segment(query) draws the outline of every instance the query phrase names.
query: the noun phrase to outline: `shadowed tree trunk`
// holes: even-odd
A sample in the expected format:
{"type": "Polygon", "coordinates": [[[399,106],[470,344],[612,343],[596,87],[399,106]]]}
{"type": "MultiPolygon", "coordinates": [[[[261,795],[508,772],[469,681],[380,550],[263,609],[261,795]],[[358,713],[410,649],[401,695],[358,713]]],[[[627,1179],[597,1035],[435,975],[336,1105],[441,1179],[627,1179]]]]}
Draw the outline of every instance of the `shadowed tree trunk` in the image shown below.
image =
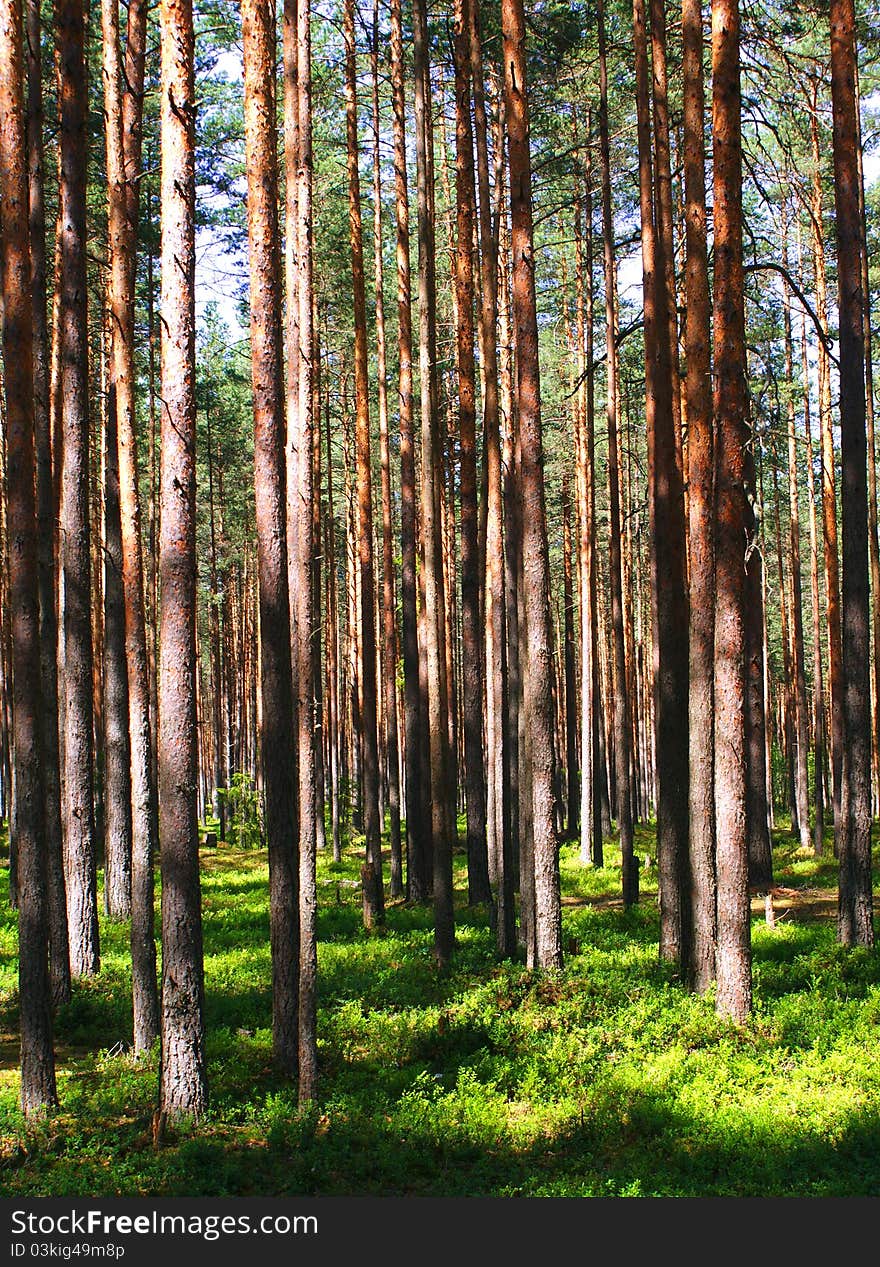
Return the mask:
{"type": "Polygon", "coordinates": [[[18,895],[18,925],[21,1074],[20,1105],[26,1117],[38,1116],[56,1103],[48,953],[48,906],[46,890],[46,841],[40,715],[42,709],[39,610],[37,575],[37,511],[35,493],[33,318],[30,296],[31,264],[29,248],[28,199],[23,92],[22,14],[20,0],[1,0],[0,9],[0,273],[2,277],[2,346],[4,363],[9,600],[12,618],[14,824],[18,895]]]}
{"type": "Polygon", "coordinates": [[[855,86],[856,54],[854,0],[830,0],[834,176],[838,270],[840,341],[841,479],[843,580],[841,609],[842,639],[844,750],[840,812],[838,938],[843,945],[873,946],[874,940],[871,865],[871,783],[870,652],[864,312],[861,266],[861,219],[859,211],[858,132],[859,104],[855,86]]]}
{"type": "Polygon", "coordinates": [[[195,194],[194,147],[195,121],[194,48],[191,0],[161,0],[161,238],[162,386],[159,559],[160,575],[159,683],[159,826],[162,878],[162,1056],[160,1076],[160,1113],[168,1118],[201,1117],[207,1106],[202,934],[197,821],[195,449],[196,429],[195,385],[194,224],[195,194]]]}
{"type": "Polygon", "coordinates": [[[272,961],[273,1052],[278,1066],[287,1077],[296,1077],[298,1065],[298,999],[299,961],[298,876],[290,621],[286,535],[281,281],[275,115],[275,11],[269,0],[242,0],[242,18],[246,156],[247,161],[252,370],[254,405],[254,475],[260,610],[262,714],[261,744],[269,870],[270,938],[272,961]]]}
{"type": "Polygon", "coordinates": [[[385,666],[384,686],[384,708],[386,728],[386,765],[388,788],[390,842],[390,898],[395,899],[403,896],[401,841],[397,698],[396,682],[397,646],[395,613],[390,455],[389,440],[382,240],[382,203],[378,68],[378,45],[379,37],[378,0],[374,0],[373,46],[371,50],[373,130],[374,267],[376,311],[377,375],[381,476],[382,523],[382,606],[383,650],[385,666]]]}
{"type": "Polygon", "coordinates": [[[483,673],[480,640],[480,601],[476,461],[476,381],[474,347],[474,224],[475,189],[469,81],[471,58],[471,23],[468,0],[456,0],[454,39],[455,81],[457,246],[455,264],[455,284],[457,299],[457,356],[459,415],[461,535],[462,674],[465,765],[464,777],[467,815],[468,901],[471,905],[490,901],[486,827],[486,798],[483,750],[483,673]]]}
{"type": "Polygon", "coordinates": [[[353,0],[345,0],[347,146],[349,202],[349,237],[351,256],[355,343],[354,353],[356,434],[358,572],[361,580],[359,597],[361,701],[365,862],[362,869],[364,925],[369,928],[384,922],[379,809],[379,767],[376,675],[376,629],[374,579],[371,457],[363,250],[358,159],[356,80],[356,54],[353,0]]]}
{"type": "Polygon", "coordinates": [[[54,493],[50,428],[44,177],[41,16],[39,0],[28,0],[26,18],[28,182],[33,329],[34,423],[36,462],[37,542],[42,707],[41,714],[41,744],[45,814],[50,967],[53,1003],[57,1006],[70,1000],[71,985],[62,839],[58,693],[58,624],[56,614],[55,526],[57,510],[54,493]]]}
{"type": "Polygon", "coordinates": [[[94,814],[93,663],[90,581],[89,446],[89,410],[86,248],[87,94],[83,0],[57,0],[55,11],[60,129],[60,304],[59,315],[61,416],[63,433],[60,517],[61,583],[63,587],[64,792],[63,817],[66,890],[71,974],[80,977],[98,972],[99,954],[94,814]]]}
{"type": "Polygon", "coordinates": [[[523,0],[501,0],[510,185],[513,300],[521,454],[520,491],[523,510],[522,531],[525,655],[528,665],[524,694],[528,736],[528,761],[531,789],[534,889],[534,966],[547,970],[562,967],[560,890],[556,829],[552,689],[553,669],[549,595],[549,564],[543,472],[543,456],[532,212],[532,196],[523,0]]]}
{"type": "MultiPolygon", "coordinates": [[[[616,328],[614,232],[611,198],[611,183],[606,91],[601,93],[599,114],[603,229],[603,257],[606,311],[606,408],[608,431],[608,478],[610,507],[609,560],[611,600],[614,764],[615,806],[623,867],[623,895],[626,906],[638,901],[638,872],[633,851],[633,832],[630,778],[631,744],[631,710],[627,688],[621,541],[622,533],[619,472],[618,391],[617,359],[615,342],[616,328]]],[[[599,0],[597,10],[601,82],[607,83],[605,72],[605,31],[603,2],[599,0]]]]}

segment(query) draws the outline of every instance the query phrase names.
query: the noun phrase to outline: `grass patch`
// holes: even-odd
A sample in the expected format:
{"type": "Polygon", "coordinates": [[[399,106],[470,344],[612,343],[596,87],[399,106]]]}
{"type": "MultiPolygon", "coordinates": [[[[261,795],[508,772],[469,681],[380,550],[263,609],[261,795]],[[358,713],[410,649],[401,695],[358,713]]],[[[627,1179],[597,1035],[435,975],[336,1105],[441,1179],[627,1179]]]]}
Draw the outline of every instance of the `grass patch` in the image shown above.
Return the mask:
{"type": "Polygon", "coordinates": [[[0,897],[0,1192],[9,1195],[280,1195],[287,1194],[460,1195],[876,1195],[880,1185],[880,955],[838,948],[828,910],[836,877],[835,859],[803,856],[783,826],[775,836],[776,879],[787,902],[774,930],[766,927],[756,905],[753,926],[755,1005],[752,1023],[739,1029],[716,1019],[711,998],[693,998],[658,959],[656,847],[650,830],[639,830],[642,901],[626,913],[620,903],[619,851],[610,843],[604,869],[583,868],[570,844],[561,853],[566,968],[557,976],[527,974],[521,963],[497,963],[486,909],[467,909],[464,854],[456,855],[457,947],[451,971],[439,975],[433,963],[431,910],[390,904],[385,931],[368,935],[362,928],[356,852],[340,865],[319,861],[320,1100],[309,1112],[298,1112],[294,1092],[272,1067],[266,852],[223,848],[204,850],[202,862],[210,1111],[199,1129],[177,1133],[158,1151],[152,1147],[150,1120],[156,1097],[157,1057],[136,1061],[125,1051],[131,1022],[127,924],[102,921],[102,970],[96,979],[76,983],[73,1000],[56,1018],[60,1111],[29,1129],[18,1111],[16,920],[4,893],[0,897]]]}

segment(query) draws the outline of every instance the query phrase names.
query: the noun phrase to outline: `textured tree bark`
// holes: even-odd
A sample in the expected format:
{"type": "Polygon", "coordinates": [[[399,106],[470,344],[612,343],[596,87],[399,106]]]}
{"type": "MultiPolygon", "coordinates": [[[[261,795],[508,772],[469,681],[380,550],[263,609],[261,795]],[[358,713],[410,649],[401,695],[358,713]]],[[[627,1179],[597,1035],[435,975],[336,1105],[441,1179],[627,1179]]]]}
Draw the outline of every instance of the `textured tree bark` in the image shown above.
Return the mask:
{"type": "Polygon", "coordinates": [[[568,472],[563,473],[562,505],[563,511],[563,621],[564,697],[564,747],[566,755],[565,812],[565,830],[569,839],[577,839],[579,807],[576,680],[575,653],[573,569],[572,564],[572,502],[568,472]]]}
{"type": "Polygon", "coordinates": [[[60,555],[63,591],[64,791],[63,825],[70,965],[72,976],[87,976],[98,972],[99,956],[94,813],[93,664],[90,581],[88,362],[86,247],[87,91],[83,0],[57,0],[55,12],[60,126],[60,390],[63,435],[60,516],[60,555]]]}
{"type": "Polygon", "coordinates": [[[772,883],[772,858],[768,796],[769,785],[767,714],[766,696],[769,689],[769,676],[766,663],[766,618],[764,560],[757,536],[761,519],[754,511],[757,495],[753,454],[750,445],[744,451],[743,466],[746,489],[746,537],[750,543],[746,564],[746,739],[748,851],[750,884],[767,889],[772,883]]]}
{"type": "Polygon", "coordinates": [[[358,160],[355,29],[353,0],[346,0],[344,12],[346,52],[346,101],[349,196],[349,237],[351,254],[355,339],[354,368],[355,382],[358,570],[360,578],[359,612],[360,622],[360,654],[364,832],[366,857],[362,870],[364,926],[369,928],[384,922],[384,902],[382,882],[376,675],[376,649],[371,458],[363,251],[358,160]]]}
{"type": "Polygon", "coordinates": [[[874,945],[871,863],[871,762],[869,581],[868,576],[868,505],[866,431],[864,298],[862,286],[858,155],[858,100],[855,81],[856,63],[855,14],[853,0],[832,0],[830,7],[834,177],[837,246],[840,344],[841,476],[843,577],[841,602],[844,750],[840,812],[838,938],[843,945],[874,945]]]}
{"type": "Polygon", "coordinates": [[[114,248],[111,269],[113,375],[115,387],[120,504],[123,602],[125,609],[125,649],[128,677],[128,726],[132,792],[131,939],[135,1052],[149,1050],[158,1035],[160,1027],[154,932],[154,864],[158,831],[150,694],[150,675],[147,645],[136,423],[134,401],[135,273],[141,163],[143,93],[147,11],[145,0],[137,0],[129,6],[124,68],[119,67],[118,5],[107,2],[108,31],[104,38],[106,65],[105,89],[108,145],[108,228],[114,248]]]}
{"type": "MultiPolygon", "coordinates": [[[[666,118],[665,23],[652,34],[656,160],[656,198],[652,197],[653,187],[645,0],[634,0],[633,17],[635,47],[643,277],[649,518],[651,522],[651,575],[655,714],[658,794],[657,836],[661,923],[660,957],[684,965],[688,958],[689,916],[687,869],[688,849],[688,771],[687,748],[688,668],[687,647],[680,631],[687,623],[685,531],[680,442],[680,413],[676,437],[676,406],[680,403],[678,375],[673,379],[673,353],[677,360],[677,337],[673,342],[674,286],[671,261],[665,260],[667,243],[672,237],[668,134],[659,124],[666,118]]],[[[662,5],[652,4],[653,17],[662,19],[662,5]]]]}
{"type": "Polygon", "coordinates": [[[543,472],[543,457],[533,237],[531,172],[523,0],[502,0],[502,18],[510,187],[513,300],[521,454],[520,491],[523,511],[522,526],[523,579],[527,673],[524,695],[528,734],[528,760],[531,795],[534,884],[534,966],[544,969],[561,968],[562,958],[558,848],[555,819],[555,761],[553,740],[552,647],[549,601],[549,564],[543,472]]]}
{"type": "Polygon", "coordinates": [[[21,1047],[21,1107],[26,1117],[37,1117],[56,1103],[56,1090],[52,1034],[48,910],[46,887],[46,835],[41,743],[41,649],[37,565],[37,510],[35,488],[33,341],[25,125],[23,110],[22,14],[20,0],[1,0],[0,9],[0,274],[2,278],[2,344],[4,367],[9,594],[12,622],[14,824],[18,901],[19,988],[21,1047]]]}
{"type": "Polygon", "coordinates": [[[414,0],[413,27],[419,264],[419,346],[422,442],[421,461],[421,529],[423,549],[425,656],[427,695],[428,765],[430,794],[434,923],[434,954],[440,968],[448,964],[454,945],[454,921],[452,875],[452,847],[454,835],[454,806],[451,802],[448,683],[446,673],[446,596],[443,582],[441,501],[439,484],[443,458],[440,441],[436,370],[436,294],[433,195],[433,155],[429,106],[430,94],[427,19],[424,0],[414,0]]]}
{"type": "Polygon", "coordinates": [[[610,525],[609,534],[609,564],[611,596],[614,766],[615,806],[622,860],[624,903],[629,906],[638,900],[638,872],[633,851],[633,831],[630,774],[631,750],[631,721],[630,700],[627,690],[621,542],[622,538],[619,469],[617,357],[615,344],[616,328],[614,230],[611,200],[610,158],[608,137],[606,47],[603,2],[599,0],[597,7],[600,67],[600,84],[605,82],[606,92],[600,91],[599,115],[603,234],[603,257],[606,311],[606,407],[608,431],[608,472],[610,525]]]}
{"type": "Polygon", "coordinates": [[[404,776],[406,811],[406,891],[410,902],[426,901],[430,887],[430,863],[426,816],[427,810],[422,771],[417,595],[416,588],[416,493],[413,426],[412,331],[410,288],[409,225],[406,152],[404,75],[400,0],[392,0],[390,40],[393,105],[398,337],[398,402],[400,441],[401,519],[401,592],[404,687],[404,776]]]}
{"type": "MultiPolygon", "coordinates": [[[[792,643],[794,678],[796,759],[795,782],[800,844],[806,851],[811,848],[808,765],[809,727],[804,651],[799,499],[797,474],[798,470],[794,393],[794,358],[789,289],[784,282],[784,332],[786,377],[790,385],[789,398],[787,406],[788,477],[792,614],[792,643]]],[[[787,235],[783,229],[783,266],[788,269],[787,235]]]]}
{"type": "Polygon", "coordinates": [[[160,562],[159,695],[159,829],[162,877],[162,1056],[160,1076],[160,1113],[169,1119],[202,1116],[207,1106],[207,1069],[205,1047],[202,931],[197,819],[195,451],[196,425],[195,389],[194,230],[195,188],[194,153],[195,116],[194,43],[191,0],[161,0],[161,235],[162,387],[159,556],[160,562]]]}
{"type": "Polygon", "coordinates": [[[809,515],[811,614],[813,630],[813,674],[814,808],[813,843],[815,857],[821,857],[823,850],[824,820],[825,812],[824,797],[825,736],[823,667],[821,649],[821,630],[818,551],[818,535],[810,405],[810,392],[806,324],[804,316],[802,330],[802,372],[804,388],[804,436],[806,452],[806,468],[809,515]]]}
{"type": "Polygon", "coordinates": [[[371,55],[372,78],[374,238],[374,264],[376,316],[377,374],[381,478],[382,524],[382,619],[385,674],[383,685],[386,729],[386,765],[388,788],[390,863],[390,897],[394,900],[403,896],[403,886],[396,680],[397,646],[395,611],[391,483],[382,238],[382,190],[381,177],[378,60],[379,23],[378,18],[378,0],[374,0],[373,45],[371,55]]]}
{"type": "MultiPolygon", "coordinates": [[[[297,496],[287,489],[288,515],[295,512],[298,555],[293,568],[297,583],[291,597],[297,655],[295,663],[296,719],[298,734],[299,932],[299,1076],[298,1093],[301,1106],[313,1101],[317,1092],[317,892],[316,888],[317,806],[314,685],[314,644],[320,620],[314,608],[313,570],[314,566],[313,517],[314,499],[314,364],[316,356],[314,330],[312,210],[313,166],[311,100],[311,33],[309,5],[297,4],[296,42],[299,150],[296,177],[297,207],[299,340],[297,422],[288,410],[287,443],[296,449],[297,496]]],[[[378,887],[381,897],[381,853],[377,850],[378,887]]],[[[293,33],[286,21],[285,35],[288,40],[293,33]]]]}
{"type": "Polygon", "coordinates": [[[248,177],[248,217],[254,441],[255,508],[260,604],[262,722],[261,743],[269,869],[270,935],[272,970],[273,1052],[279,1068],[289,1078],[298,1074],[299,933],[295,766],[286,523],[286,488],[280,250],[275,115],[275,12],[268,0],[243,0],[242,17],[246,153],[248,177]]]}
{"type": "Polygon", "coordinates": [[[110,918],[126,919],[131,912],[132,816],[132,788],[128,721],[129,705],[125,648],[125,615],[122,576],[122,555],[119,472],[116,417],[117,399],[112,366],[108,367],[104,445],[105,450],[104,501],[105,540],[104,557],[104,643],[103,666],[105,781],[104,905],[110,918]]]}
{"type": "Polygon", "coordinates": [[[742,252],[742,188],[741,117],[738,0],[712,0],[712,35],[715,264],[714,320],[715,499],[715,710],[714,729],[717,891],[717,982],[716,1009],[720,1015],[744,1024],[751,1011],[751,965],[748,873],[745,720],[746,653],[744,548],[745,530],[744,451],[749,438],[746,417],[746,370],[742,252]]]}
{"type": "Polygon", "coordinates": [[[326,542],[327,616],[328,621],[326,666],[328,690],[328,744],[330,771],[332,853],[334,863],[342,860],[340,786],[341,768],[340,751],[343,726],[339,705],[339,627],[334,509],[333,470],[331,442],[330,400],[328,387],[326,402],[327,488],[326,542]]]}
{"type": "Polygon", "coordinates": [[[714,464],[711,366],[711,306],[708,272],[706,213],[702,10],[700,0],[684,0],[682,13],[684,104],[684,140],[683,155],[686,213],[686,324],[685,329],[686,371],[685,394],[688,438],[689,618],[689,792],[690,946],[684,975],[697,993],[705,993],[715,976],[715,935],[716,921],[713,715],[714,709],[714,542],[713,538],[714,464]]]}
{"type": "Polygon", "coordinates": [[[44,176],[41,15],[38,0],[28,0],[26,16],[27,134],[29,216],[33,334],[34,418],[36,464],[37,542],[42,707],[41,733],[47,864],[47,889],[52,997],[56,1007],[70,1000],[71,986],[62,838],[58,690],[58,624],[56,614],[55,529],[57,512],[53,482],[49,398],[49,352],[47,322],[46,243],[44,176]]]}
{"type": "MultiPolygon", "coordinates": [[[[840,821],[841,786],[845,737],[843,723],[842,643],[834,439],[833,440],[830,361],[826,342],[820,338],[818,351],[819,401],[822,470],[822,512],[824,539],[824,565],[826,588],[826,621],[828,633],[828,651],[831,725],[830,730],[835,852],[838,847],[842,825],[840,821]]],[[[823,331],[827,334],[827,289],[824,244],[820,144],[817,102],[814,97],[811,107],[811,138],[813,165],[812,210],[811,220],[816,296],[816,312],[823,331]]]]}
{"type": "Polygon", "coordinates": [[[460,451],[462,662],[465,786],[467,821],[468,900],[471,905],[490,902],[486,820],[486,795],[483,750],[483,674],[480,627],[476,430],[476,376],[474,350],[474,208],[476,199],[470,109],[471,21],[468,0],[456,0],[454,23],[457,246],[455,264],[455,285],[457,300],[457,324],[456,328],[460,451]]]}

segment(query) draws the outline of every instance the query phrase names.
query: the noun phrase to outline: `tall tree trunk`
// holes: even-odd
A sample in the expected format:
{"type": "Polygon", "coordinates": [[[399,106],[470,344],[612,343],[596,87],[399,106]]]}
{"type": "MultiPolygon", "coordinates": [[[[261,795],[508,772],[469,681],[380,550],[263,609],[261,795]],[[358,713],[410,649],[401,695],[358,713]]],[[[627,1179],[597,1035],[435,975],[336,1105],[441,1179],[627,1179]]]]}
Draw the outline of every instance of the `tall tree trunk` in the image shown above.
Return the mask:
{"type": "Polygon", "coordinates": [[[714,977],[716,915],[713,717],[714,709],[714,541],[713,537],[714,465],[710,331],[711,309],[708,273],[706,214],[702,6],[699,0],[684,0],[682,13],[684,104],[684,174],[686,213],[686,372],[685,395],[687,424],[689,560],[689,794],[690,945],[685,977],[696,992],[705,993],[714,977]]]}
{"type": "Polygon", "coordinates": [[[627,690],[621,543],[622,527],[619,485],[618,380],[617,374],[614,233],[612,208],[607,95],[606,45],[603,1],[597,3],[600,69],[600,102],[599,115],[603,230],[603,257],[606,311],[606,409],[608,429],[608,479],[610,507],[609,551],[612,633],[612,670],[614,705],[613,723],[615,804],[623,869],[623,894],[625,906],[638,901],[638,872],[633,847],[633,830],[630,780],[631,738],[630,701],[627,690]]]}
{"type": "Polygon", "coordinates": [[[284,1074],[295,1077],[298,1065],[299,936],[295,766],[287,553],[280,247],[278,217],[275,109],[275,10],[268,0],[244,0],[242,10],[251,320],[252,377],[254,404],[254,476],[260,608],[262,720],[261,741],[269,870],[270,938],[272,961],[273,1048],[275,1059],[284,1074]]]}
{"type": "Polygon", "coordinates": [[[194,158],[195,118],[194,43],[191,0],[160,0],[161,51],[162,375],[159,678],[159,826],[162,880],[162,1058],[160,1078],[160,1112],[168,1118],[201,1117],[207,1106],[202,930],[196,799],[197,777],[196,722],[195,310],[194,299],[195,253],[195,181],[194,158]]]}
{"type": "Polygon", "coordinates": [[[41,15],[39,0],[27,0],[26,25],[28,178],[33,335],[34,423],[36,463],[37,547],[42,705],[41,716],[41,743],[45,812],[50,968],[53,1002],[58,1006],[70,1000],[71,986],[62,838],[58,694],[58,626],[56,611],[55,523],[57,510],[53,486],[49,394],[43,128],[41,15]]]}
{"type": "Polygon", "coordinates": [[[460,459],[462,656],[465,786],[467,818],[468,898],[471,905],[490,901],[486,824],[486,795],[483,750],[483,671],[480,641],[480,625],[476,431],[476,381],[474,347],[474,209],[476,197],[470,112],[471,21],[468,0],[456,0],[454,39],[455,83],[457,246],[455,268],[455,286],[457,298],[457,353],[460,459]]]}
{"type": "MultiPolygon", "coordinates": [[[[794,359],[789,290],[784,285],[784,321],[785,367],[789,388],[787,408],[788,474],[792,616],[793,685],[795,701],[796,751],[795,779],[800,842],[805,851],[811,848],[808,767],[809,728],[804,651],[801,562],[800,555],[800,526],[797,447],[795,422],[794,379],[794,359]]],[[[783,266],[788,269],[787,239],[783,228],[783,266]]]]}
{"type": "Polygon", "coordinates": [[[818,564],[818,535],[815,494],[806,326],[806,320],[804,316],[802,331],[802,372],[804,387],[804,435],[806,450],[806,466],[809,515],[811,609],[813,632],[813,654],[814,804],[815,808],[813,834],[814,853],[817,858],[823,854],[825,738],[823,668],[821,646],[821,627],[818,564]]]}
{"type": "Polygon", "coordinates": [[[425,793],[422,774],[417,595],[416,590],[416,501],[413,423],[412,334],[410,287],[409,226],[405,124],[406,117],[401,16],[401,0],[392,0],[390,40],[393,105],[398,337],[398,398],[400,445],[401,513],[401,592],[404,687],[404,775],[406,810],[407,897],[414,902],[426,901],[429,890],[429,867],[425,793]]]}
{"type": "Polygon", "coordinates": [[[843,945],[873,946],[874,940],[871,864],[871,738],[869,658],[870,652],[864,302],[862,286],[858,156],[858,100],[855,83],[856,61],[855,14],[853,0],[832,0],[830,7],[835,217],[837,239],[840,346],[842,548],[843,566],[841,618],[842,626],[844,754],[840,816],[838,938],[843,945]]]}
{"type": "Polygon", "coordinates": [[[751,965],[748,873],[745,720],[746,654],[744,540],[745,515],[744,452],[749,437],[746,422],[746,365],[742,247],[742,181],[739,12],[737,0],[712,0],[712,35],[715,264],[714,322],[715,497],[715,702],[714,735],[717,885],[717,1013],[742,1024],[751,1012],[751,965]]]}
{"type": "Polygon", "coordinates": [[[382,201],[378,70],[379,48],[378,0],[374,0],[372,63],[374,250],[379,431],[381,474],[383,583],[382,588],[382,616],[385,675],[383,684],[386,727],[386,765],[388,785],[390,844],[390,898],[395,899],[403,896],[396,678],[397,651],[394,586],[392,511],[387,382],[382,237],[382,201]]]}
{"type": "MultiPolygon", "coordinates": [[[[688,921],[687,887],[688,769],[686,736],[688,723],[687,648],[680,631],[687,620],[684,507],[680,451],[676,452],[675,406],[679,400],[677,375],[673,386],[672,360],[678,346],[670,341],[670,299],[674,300],[674,285],[670,285],[672,266],[666,259],[666,236],[671,241],[671,193],[669,176],[668,123],[665,138],[658,124],[666,116],[664,26],[653,34],[653,71],[657,156],[658,216],[654,214],[647,42],[644,0],[634,0],[633,12],[636,72],[643,278],[649,504],[652,544],[652,596],[656,745],[658,768],[657,837],[661,919],[660,956],[679,964],[687,961],[688,921]],[[666,205],[666,234],[661,208],[666,205]]],[[[656,17],[663,5],[651,6],[656,17]]]]}
{"type": "Polygon", "coordinates": [[[379,766],[377,712],[371,455],[363,251],[358,156],[356,80],[356,54],[353,0],[346,0],[345,9],[347,145],[349,192],[349,233],[352,267],[352,290],[354,310],[358,569],[360,577],[360,656],[364,801],[365,862],[362,870],[364,923],[368,929],[384,921],[379,808],[379,766]]]}
{"type": "Polygon", "coordinates": [[[523,510],[522,541],[525,611],[526,657],[529,669],[525,685],[525,704],[529,744],[534,878],[535,966],[546,970],[562,966],[560,889],[555,814],[552,675],[552,634],[549,604],[549,561],[543,471],[543,455],[532,211],[532,195],[523,0],[501,0],[510,185],[513,298],[521,453],[520,490],[523,510]]]}
{"type": "Polygon", "coordinates": [[[98,972],[99,960],[94,804],[93,657],[90,591],[89,414],[86,248],[87,91],[83,0],[57,0],[55,11],[60,125],[60,311],[61,401],[63,438],[60,516],[61,565],[63,592],[64,738],[63,821],[70,966],[73,976],[87,976],[98,972]]]}
{"type": "Polygon", "coordinates": [[[6,404],[4,423],[7,447],[6,488],[9,588],[12,623],[14,823],[18,902],[19,991],[21,1046],[21,1107],[26,1117],[37,1117],[56,1103],[56,1088],[52,1035],[48,905],[46,886],[47,847],[41,742],[41,652],[37,566],[37,509],[35,491],[33,316],[30,294],[31,264],[29,245],[27,166],[23,94],[22,14],[20,0],[2,0],[0,11],[0,257],[2,281],[2,342],[6,404]]]}
{"type": "MultiPolygon", "coordinates": [[[[824,562],[826,589],[831,727],[830,728],[835,851],[838,847],[842,825],[840,821],[842,766],[844,752],[842,642],[834,443],[832,426],[830,360],[826,339],[820,338],[818,350],[819,399],[822,470],[822,512],[824,536],[824,562]]],[[[825,256],[824,252],[821,165],[818,108],[814,94],[811,111],[811,135],[813,174],[811,217],[816,296],[816,312],[823,332],[827,335],[827,301],[825,256]]]]}
{"type": "Polygon", "coordinates": [[[434,954],[440,968],[448,964],[454,945],[452,863],[455,814],[449,791],[452,785],[448,731],[449,701],[446,667],[446,597],[443,584],[441,504],[439,473],[442,469],[436,366],[436,295],[433,192],[433,152],[429,111],[430,93],[426,0],[413,0],[413,32],[419,262],[419,345],[422,443],[421,462],[421,528],[424,553],[422,573],[425,585],[424,618],[427,691],[428,764],[430,788],[434,921],[434,954]]]}
{"type": "MultiPolygon", "coordinates": [[[[296,170],[299,334],[299,377],[297,411],[287,415],[287,443],[296,450],[297,496],[287,490],[288,516],[295,515],[298,553],[293,569],[297,584],[290,596],[296,651],[294,683],[298,695],[295,706],[298,735],[299,936],[299,1101],[302,1106],[314,1100],[317,1090],[317,901],[316,878],[317,820],[317,779],[314,718],[314,640],[318,635],[319,614],[314,611],[314,574],[313,509],[315,496],[313,443],[314,413],[313,367],[315,358],[313,285],[312,199],[313,172],[311,100],[311,30],[309,5],[300,2],[296,9],[296,39],[299,155],[296,170]]],[[[289,60],[292,29],[285,13],[286,52],[289,60]]],[[[378,852],[377,863],[381,893],[381,856],[378,852]]]]}

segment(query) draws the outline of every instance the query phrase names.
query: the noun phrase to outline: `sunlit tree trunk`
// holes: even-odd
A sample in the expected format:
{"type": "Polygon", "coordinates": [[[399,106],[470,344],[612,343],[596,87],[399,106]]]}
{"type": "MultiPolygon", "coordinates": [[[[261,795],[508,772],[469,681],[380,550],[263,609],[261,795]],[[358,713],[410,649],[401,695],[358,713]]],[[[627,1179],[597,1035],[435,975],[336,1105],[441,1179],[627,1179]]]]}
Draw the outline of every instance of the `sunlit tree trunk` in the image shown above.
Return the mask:
{"type": "Polygon", "coordinates": [[[422,443],[421,460],[421,529],[424,554],[422,573],[425,585],[424,614],[431,822],[435,932],[433,954],[441,967],[448,963],[454,946],[454,922],[452,876],[452,848],[454,832],[454,807],[449,793],[452,785],[448,731],[449,701],[446,671],[446,598],[443,581],[441,500],[439,484],[442,465],[436,371],[436,309],[435,242],[433,207],[433,162],[429,107],[430,94],[427,19],[424,0],[413,0],[413,32],[419,262],[419,345],[422,443]]]}
{"type": "Polygon", "coordinates": [[[687,368],[685,390],[688,441],[689,613],[689,825],[690,913],[691,937],[685,975],[694,990],[704,994],[715,975],[715,830],[713,725],[714,649],[713,436],[710,313],[706,216],[702,5],[699,0],[684,0],[682,13],[684,104],[684,174],[686,213],[686,310],[685,347],[687,368]]]}
{"type": "Polygon", "coordinates": [[[715,508],[715,629],[714,734],[717,890],[717,1012],[743,1023],[751,1012],[751,966],[746,794],[745,665],[746,651],[744,546],[745,530],[744,450],[749,438],[746,417],[746,366],[742,253],[742,182],[740,68],[740,28],[738,0],[712,0],[712,35],[715,264],[714,320],[715,508]]]}

